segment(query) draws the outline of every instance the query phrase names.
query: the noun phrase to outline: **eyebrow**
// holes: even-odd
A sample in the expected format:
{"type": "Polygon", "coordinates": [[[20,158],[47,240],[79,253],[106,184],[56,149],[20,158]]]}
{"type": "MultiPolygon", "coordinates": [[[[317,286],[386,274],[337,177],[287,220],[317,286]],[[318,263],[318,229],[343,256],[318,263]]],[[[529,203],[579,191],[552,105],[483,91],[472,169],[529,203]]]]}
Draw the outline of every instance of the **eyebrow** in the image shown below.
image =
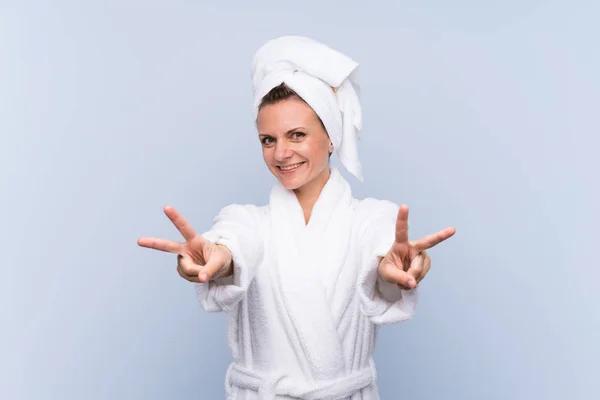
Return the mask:
{"type": "MultiPolygon", "coordinates": [[[[286,135],[299,130],[305,130],[305,128],[301,126],[299,126],[289,130],[284,134],[286,135]]],[[[259,137],[273,137],[274,135],[266,133],[261,133],[260,132],[259,137]]]]}

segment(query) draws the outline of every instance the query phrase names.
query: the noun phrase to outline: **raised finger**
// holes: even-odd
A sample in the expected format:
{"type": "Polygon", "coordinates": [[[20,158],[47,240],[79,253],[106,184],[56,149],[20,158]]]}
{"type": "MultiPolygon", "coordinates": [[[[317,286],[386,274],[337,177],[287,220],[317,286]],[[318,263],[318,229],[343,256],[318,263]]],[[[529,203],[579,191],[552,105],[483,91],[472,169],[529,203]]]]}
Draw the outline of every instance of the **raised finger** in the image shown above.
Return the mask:
{"type": "Polygon", "coordinates": [[[138,239],[138,244],[139,246],[172,253],[179,253],[182,249],[183,245],[178,242],[164,239],[148,237],[143,237],[138,239]]]}
{"type": "Polygon", "coordinates": [[[395,237],[395,241],[398,243],[403,243],[408,242],[408,205],[402,204],[399,209],[396,222],[395,237]]]}
{"type": "Polygon", "coordinates": [[[413,245],[417,251],[421,252],[425,250],[433,247],[452,236],[455,232],[455,227],[448,227],[436,233],[428,235],[422,238],[415,241],[413,245]]]}
{"type": "Polygon", "coordinates": [[[195,232],[189,223],[185,220],[181,214],[176,211],[173,207],[169,206],[164,206],[164,212],[171,221],[186,240],[190,240],[196,236],[195,232]]]}

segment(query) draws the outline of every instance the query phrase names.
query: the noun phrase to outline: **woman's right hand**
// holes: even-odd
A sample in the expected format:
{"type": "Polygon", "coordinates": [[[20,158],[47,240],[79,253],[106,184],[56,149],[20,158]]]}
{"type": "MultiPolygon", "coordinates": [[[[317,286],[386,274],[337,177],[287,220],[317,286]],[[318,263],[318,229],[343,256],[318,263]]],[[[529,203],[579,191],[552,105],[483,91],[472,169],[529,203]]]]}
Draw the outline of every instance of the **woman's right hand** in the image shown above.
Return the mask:
{"type": "Polygon", "coordinates": [[[232,256],[227,247],[213,243],[198,235],[183,217],[172,207],[167,206],[163,209],[165,213],[185,239],[184,243],[163,239],[148,237],[143,237],[138,240],[139,246],[172,253],[178,254],[178,260],[177,271],[187,281],[204,283],[216,278],[227,276],[233,274],[233,269],[232,256]]]}

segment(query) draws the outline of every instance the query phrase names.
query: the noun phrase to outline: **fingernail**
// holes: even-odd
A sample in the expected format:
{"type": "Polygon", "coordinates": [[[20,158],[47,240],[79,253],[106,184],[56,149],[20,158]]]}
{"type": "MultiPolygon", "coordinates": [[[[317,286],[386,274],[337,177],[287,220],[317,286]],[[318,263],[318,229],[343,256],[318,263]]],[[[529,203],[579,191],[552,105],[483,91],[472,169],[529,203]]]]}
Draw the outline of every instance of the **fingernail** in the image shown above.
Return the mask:
{"type": "Polygon", "coordinates": [[[206,273],[202,273],[200,276],[200,278],[203,282],[206,281],[207,278],[207,274],[206,273]]]}

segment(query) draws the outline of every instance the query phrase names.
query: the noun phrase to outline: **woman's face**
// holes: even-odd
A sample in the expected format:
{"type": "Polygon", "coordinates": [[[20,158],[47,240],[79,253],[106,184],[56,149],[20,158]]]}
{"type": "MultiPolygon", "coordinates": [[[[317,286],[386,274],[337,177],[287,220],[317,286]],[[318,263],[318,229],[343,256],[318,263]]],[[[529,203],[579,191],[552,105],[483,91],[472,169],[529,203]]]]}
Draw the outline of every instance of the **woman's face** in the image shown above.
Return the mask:
{"type": "Polygon", "coordinates": [[[329,175],[329,154],[333,148],[326,132],[316,114],[305,102],[294,97],[272,104],[263,106],[259,112],[257,122],[259,137],[262,147],[264,161],[272,173],[286,189],[294,190],[302,188],[308,183],[316,181],[326,182],[329,175]]]}

